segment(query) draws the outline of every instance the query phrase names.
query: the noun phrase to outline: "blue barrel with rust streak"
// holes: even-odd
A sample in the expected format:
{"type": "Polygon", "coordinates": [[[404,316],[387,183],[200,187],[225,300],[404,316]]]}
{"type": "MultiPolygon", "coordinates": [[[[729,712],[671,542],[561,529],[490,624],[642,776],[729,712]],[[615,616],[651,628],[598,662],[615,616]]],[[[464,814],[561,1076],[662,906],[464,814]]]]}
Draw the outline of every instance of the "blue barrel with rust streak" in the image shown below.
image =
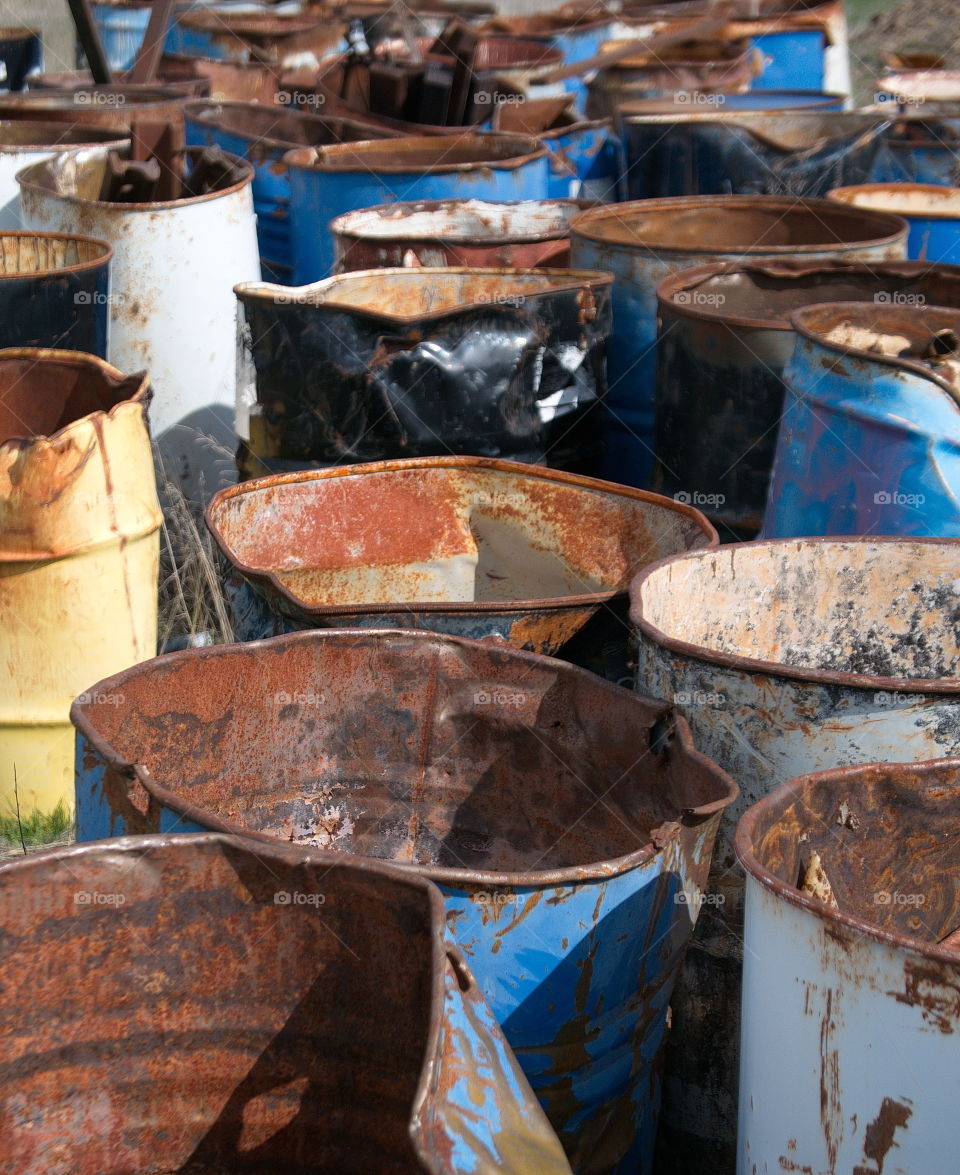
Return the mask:
{"type": "Polygon", "coordinates": [[[294,284],[303,285],[332,274],[336,254],[329,223],[332,218],[357,209],[392,202],[449,199],[479,199],[493,201],[546,200],[550,187],[550,167],[547,147],[534,137],[499,133],[482,133],[451,137],[409,136],[385,142],[362,142],[292,150],[282,158],[289,170],[291,197],[291,231],[294,254],[294,284]]]}
{"type": "Polygon", "coordinates": [[[624,170],[622,146],[610,119],[577,122],[567,127],[539,133],[539,137],[550,152],[550,176],[547,194],[547,199],[592,199],[605,202],[618,201],[620,179],[624,170]]]}
{"type": "Polygon", "coordinates": [[[762,33],[751,37],[751,45],[764,56],[764,68],[751,84],[754,91],[794,89],[820,90],[824,85],[827,38],[824,30],[816,28],[796,28],[762,33]]]}
{"type": "Polygon", "coordinates": [[[293,254],[290,236],[290,183],[287,170],[281,161],[286,152],[304,145],[316,146],[333,143],[398,137],[396,133],[375,125],[337,116],[327,117],[281,106],[277,108],[254,102],[198,100],[184,105],[184,119],[187,145],[201,147],[217,145],[227,152],[249,160],[255,169],[252,188],[262,269],[265,280],[288,284],[292,282],[293,254]]]}
{"type": "Polygon", "coordinates": [[[798,341],[785,373],[786,405],[779,432],[763,529],[766,538],[818,535],[872,535],[960,537],[960,310],[922,305],[837,303],[801,308],[790,317],[798,341]]]}
{"type": "Polygon", "coordinates": [[[132,832],[228,830],[271,846],[279,840],[311,853],[320,848],[397,863],[438,883],[444,896],[448,934],[457,943],[578,1173],[649,1174],[660,1095],[659,1067],[673,982],[697,918],[720,815],[738,794],[731,779],[697,752],[672,706],[628,691],[568,664],[492,644],[426,633],[343,629],[175,653],[137,666],[89,690],[70,712],[77,729],[77,816],[79,840],[132,832]]]}
{"type": "Polygon", "coordinates": [[[805,258],[858,260],[903,259],[908,226],[897,216],[845,207],[830,201],[790,199],[782,197],[706,196],[637,201],[587,212],[571,224],[571,266],[614,273],[613,305],[614,331],[608,342],[608,392],[606,402],[606,449],[601,476],[623,484],[644,487],[651,472],[655,444],[654,417],[657,329],[657,286],[666,276],[707,261],[805,258]]]}
{"type": "Polygon", "coordinates": [[[121,72],[132,68],[145,35],[151,11],[150,3],[92,4],[91,12],[111,71],[121,72]]]}
{"type": "Polygon", "coordinates": [[[960,264],[960,188],[928,184],[869,184],[837,188],[828,193],[828,198],[856,207],[889,212],[903,217],[909,223],[908,259],[955,265],[960,264]]]}

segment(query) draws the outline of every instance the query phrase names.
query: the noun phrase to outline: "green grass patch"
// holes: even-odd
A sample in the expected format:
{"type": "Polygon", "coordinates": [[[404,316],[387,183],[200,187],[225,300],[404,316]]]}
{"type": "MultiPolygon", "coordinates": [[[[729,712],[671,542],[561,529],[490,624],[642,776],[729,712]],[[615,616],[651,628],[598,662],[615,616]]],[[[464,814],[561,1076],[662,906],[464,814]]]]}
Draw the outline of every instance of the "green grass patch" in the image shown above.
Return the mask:
{"type": "Polygon", "coordinates": [[[53,811],[46,813],[36,810],[27,815],[14,813],[0,814],[0,845],[8,847],[33,847],[55,841],[61,838],[71,829],[73,822],[69,807],[61,800],[53,811]]]}

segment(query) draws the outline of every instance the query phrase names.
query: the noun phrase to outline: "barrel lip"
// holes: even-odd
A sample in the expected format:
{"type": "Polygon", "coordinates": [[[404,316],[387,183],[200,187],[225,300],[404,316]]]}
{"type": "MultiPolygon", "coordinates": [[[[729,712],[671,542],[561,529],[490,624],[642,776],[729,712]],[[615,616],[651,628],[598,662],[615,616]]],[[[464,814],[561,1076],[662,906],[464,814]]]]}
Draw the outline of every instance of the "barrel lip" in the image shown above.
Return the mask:
{"type": "Polygon", "coordinates": [[[745,245],[671,245],[632,234],[626,226],[631,216],[658,213],[683,213],[698,210],[706,214],[738,208],[780,210],[785,217],[797,209],[829,219],[840,205],[826,199],[773,196],[717,195],[672,197],[632,201],[585,212],[570,222],[571,238],[579,237],[603,248],[660,256],[694,257],[701,255],[715,257],[732,254],[745,259],[790,257],[807,254],[841,253],[855,247],[895,245],[907,239],[908,225],[902,217],[861,209],[847,210],[863,214],[864,234],[872,227],[875,236],[862,235],[855,240],[841,240],[837,234],[824,233],[824,240],[812,243],[765,246],[761,244],[745,245]],[[621,238],[604,235],[594,227],[609,221],[621,221],[621,238]]]}
{"type": "Polygon", "coordinates": [[[942,759],[902,763],[873,763],[844,767],[800,776],[779,785],[749,807],[740,819],[734,835],[734,846],[737,859],[748,875],[764,888],[783,900],[818,917],[825,923],[825,932],[829,934],[831,926],[844,928],[859,937],[866,937],[885,946],[913,952],[927,958],[957,967],[960,962],[960,947],[952,949],[909,935],[886,929],[853,915],[834,908],[788,884],[774,874],[759,860],[755,848],[762,836],[764,824],[805,793],[825,781],[835,784],[838,793],[856,786],[866,774],[878,771],[890,772],[891,766],[905,775],[921,780],[927,775],[942,773],[946,769],[960,771],[960,756],[942,759]]]}
{"type": "Polygon", "coordinates": [[[303,286],[286,286],[268,282],[244,282],[233,288],[238,300],[277,305],[299,304],[319,308],[328,307],[339,312],[362,317],[408,325],[451,317],[482,303],[469,301],[431,311],[403,314],[369,306],[363,307],[335,299],[337,290],[360,280],[395,278],[415,284],[422,284],[443,276],[465,275],[498,279],[513,277],[528,279],[532,287],[526,297],[535,298],[579,290],[583,288],[598,289],[613,286],[613,275],[594,270],[503,267],[484,267],[454,266],[426,267],[416,266],[358,270],[337,274],[303,286]]]}
{"type": "Polygon", "coordinates": [[[262,103],[232,99],[201,98],[191,98],[183,105],[184,118],[209,128],[218,129],[253,144],[267,146],[284,152],[297,149],[302,145],[291,140],[267,134],[262,135],[236,126],[218,116],[222,112],[247,112],[277,114],[281,117],[293,117],[307,127],[318,123],[347,125],[365,131],[372,131],[382,139],[397,137],[397,132],[348,114],[335,112],[329,116],[301,111],[284,106],[278,111],[273,111],[262,103]]]}
{"type": "MultiPolygon", "coordinates": [[[[725,101],[718,103],[721,107],[729,100],[743,97],[760,98],[771,96],[804,99],[818,99],[818,101],[806,101],[797,106],[779,105],[768,107],[756,106],[735,107],[725,113],[729,116],[744,113],[771,114],[782,113],[786,114],[801,113],[805,111],[819,112],[828,107],[844,103],[846,96],[842,94],[812,89],[789,88],[780,90],[748,91],[744,94],[717,95],[725,101]]],[[[620,117],[628,122],[635,118],[642,123],[649,117],[663,116],[668,118],[673,114],[683,117],[695,117],[694,112],[677,109],[680,104],[667,98],[630,99],[619,104],[620,117]]],[[[709,113],[705,110],[699,113],[709,113]]]]}
{"type": "Polygon", "coordinates": [[[103,268],[110,263],[114,255],[113,246],[108,242],[99,238],[80,234],[61,232],[48,232],[24,230],[0,231],[0,250],[6,242],[14,239],[76,242],[97,247],[100,251],[99,255],[86,261],[39,270],[32,270],[16,273],[9,273],[0,268],[0,287],[4,281],[21,281],[54,276],[65,276],[103,268]]]}
{"type": "Polygon", "coordinates": [[[391,615],[400,611],[428,615],[458,614],[491,615],[526,613],[540,609],[573,610],[598,606],[617,598],[626,598],[628,589],[537,599],[493,601],[414,601],[386,603],[311,605],[303,601],[283,585],[275,573],[243,563],[232,555],[230,546],[217,524],[216,513],[233,498],[286,484],[423,469],[448,468],[483,469],[520,475],[662,506],[681,515],[698,527],[710,550],[719,547],[719,535],[703,514],[693,507],[650,492],[573,473],[496,458],[447,456],[402,459],[281,474],[239,483],[221,490],[212,496],[205,510],[205,522],[219,550],[243,577],[266,586],[278,596],[293,603],[301,615],[312,617],[349,617],[391,615]]]}
{"type": "MultiPolygon", "coordinates": [[[[250,161],[224,151],[221,157],[239,166],[244,178],[227,187],[200,195],[170,200],[147,202],[120,202],[88,199],[74,194],[61,192],[38,181],[39,177],[46,173],[47,169],[60,158],[61,154],[31,164],[17,172],[15,178],[21,189],[46,199],[52,198],[82,208],[94,208],[100,211],[118,214],[131,213],[151,213],[159,211],[185,209],[206,204],[212,201],[237,194],[250,187],[255,177],[255,170],[250,161]]],[[[204,148],[189,146],[186,150],[188,157],[197,157],[204,148]]],[[[98,156],[106,152],[97,151],[98,156]]]]}
{"type": "Polygon", "coordinates": [[[779,538],[729,544],[713,548],[700,548],[664,558],[641,569],[630,583],[630,621],[648,642],[677,656],[739,672],[818,685],[941,696],[960,695],[960,678],[898,678],[833,670],[798,667],[708,648],[669,636],[645,618],[643,612],[642,591],[647,581],[677,563],[721,553],[733,556],[740,550],[754,551],[760,548],[802,548],[811,544],[832,544],[838,546],[869,544],[917,544],[943,546],[956,551],[960,560],[960,539],[918,536],[815,536],[799,538],[779,538]]]}
{"type": "MultiPolygon", "coordinates": [[[[547,667],[562,675],[577,678],[592,689],[627,698],[637,711],[652,722],[667,718],[678,741],[682,760],[710,773],[716,786],[716,797],[696,806],[678,809],[675,820],[678,826],[694,827],[723,811],[736,800],[740,790],[730,775],[696,749],[689,726],[670,704],[624,688],[568,662],[508,646],[495,646],[494,651],[533,669],[547,667]]],[[[146,667],[168,666],[201,660],[214,660],[241,650],[254,654],[267,647],[274,651],[292,645],[382,641],[438,643],[471,651],[491,652],[488,642],[416,629],[412,630],[342,628],[334,630],[311,629],[260,640],[176,651],[127,668],[96,684],[98,693],[123,692],[127,681],[143,674],[146,667]]],[[[442,867],[334,852],[332,857],[375,861],[388,871],[396,870],[442,884],[506,885],[531,888],[612,878],[654,859],[662,850],[651,839],[633,852],[614,858],[578,866],[521,872],[442,867]]],[[[82,696],[73,701],[69,714],[71,723],[115,772],[137,778],[158,803],[186,821],[207,826],[215,832],[271,845],[285,843],[275,836],[226,821],[162,786],[145,765],[126,761],[96,729],[86,714],[95,704],[82,696]]],[[[325,850],[309,848],[322,856],[325,850]]]]}
{"type": "Polygon", "coordinates": [[[883,210],[908,219],[955,221],[960,220],[960,188],[913,182],[895,183],[878,183],[842,186],[828,191],[827,198],[850,207],[878,210],[872,205],[862,205],[857,202],[857,196],[889,195],[890,207],[883,210]],[[932,205],[951,202],[951,206],[945,211],[936,207],[911,209],[897,206],[897,196],[930,196],[932,205]]]}
{"type": "Polygon", "coordinates": [[[868,263],[838,259],[793,260],[786,258],[771,261],[720,262],[695,266],[664,277],[656,287],[657,302],[673,316],[712,321],[736,327],[768,330],[793,331],[789,316],[781,318],[763,318],[740,315],[713,308],[708,305],[678,303],[675,299],[677,294],[700,286],[719,276],[735,273],[761,274],[773,277],[801,277],[822,274],[850,275],[867,274],[899,279],[912,280],[938,270],[943,270],[955,275],[960,298],[960,268],[939,263],[934,265],[921,261],[903,261],[887,260],[868,263]]]}
{"type": "Polygon", "coordinates": [[[402,135],[390,140],[360,140],[356,142],[318,147],[299,147],[285,153],[282,161],[288,168],[316,175],[331,174],[431,174],[470,174],[480,170],[512,171],[548,156],[548,149],[537,137],[503,132],[469,132],[450,136],[427,135],[402,135]],[[482,143],[485,139],[489,142],[498,140],[516,148],[516,153],[499,158],[481,159],[465,162],[442,162],[443,154],[462,144],[482,143]],[[411,144],[410,150],[422,148],[436,152],[440,160],[435,163],[404,163],[400,144],[411,144]],[[362,158],[366,147],[398,152],[399,161],[367,163],[362,158]]]}
{"type": "Polygon", "coordinates": [[[340,214],[330,221],[329,229],[336,237],[353,242],[389,244],[394,242],[412,245],[416,244],[451,243],[489,247],[505,244],[524,244],[566,239],[569,234],[569,224],[579,209],[582,213],[597,205],[597,201],[589,199],[565,198],[513,201],[493,201],[457,198],[444,200],[412,201],[376,205],[340,214]],[[520,210],[528,208],[559,205],[570,209],[570,215],[565,224],[541,233],[524,233],[482,236],[476,234],[460,235],[444,227],[443,231],[407,234],[402,231],[405,217],[411,216],[448,213],[452,221],[458,209],[466,205],[472,206],[480,216],[487,210],[520,210]],[[388,224],[392,221],[397,227],[396,233],[370,234],[364,231],[366,223],[388,224]]]}
{"type": "Polygon", "coordinates": [[[82,124],[76,124],[3,118],[0,111],[0,155],[17,155],[43,151],[54,153],[65,150],[95,149],[100,150],[120,150],[130,145],[129,135],[125,135],[111,127],[82,124]],[[13,128],[26,132],[29,137],[42,140],[42,136],[49,136],[54,140],[66,135],[76,134],[80,137],[72,141],[50,142],[38,141],[27,143],[4,143],[4,133],[13,128]]]}
{"type": "Polygon", "coordinates": [[[931,315],[938,319],[943,315],[949,316],[951,325],[960,338],[960,307],[952,308],[925,304],[921,307],[908,307],[857,302],[829,302],[798,308],[790,314],[790,324],[798,338],[839,356],[891,368],[895,371],[909,371],[938,386],[949,395],[956,408],[960,411],[960,387],[938,374],[918,359],[875,352],[842,344],[828,339],[809,325],[809,321],[816,316],[831,313],[837,316],[868,317],[890,320],[887,329],[893,332],[898,317],[922,319],[926,326],[931,315]]]}

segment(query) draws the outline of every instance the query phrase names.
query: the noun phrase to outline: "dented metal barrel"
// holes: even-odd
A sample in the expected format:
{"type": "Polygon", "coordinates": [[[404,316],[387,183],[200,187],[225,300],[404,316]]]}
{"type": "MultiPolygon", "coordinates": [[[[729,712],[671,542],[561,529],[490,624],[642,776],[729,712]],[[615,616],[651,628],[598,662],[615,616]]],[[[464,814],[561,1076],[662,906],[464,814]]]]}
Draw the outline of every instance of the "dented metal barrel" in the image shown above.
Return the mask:
{"type": "Polygon", "coordinates": [[[67,90],[33,90],[20,94],[0,95],[0,119],[7,120],[93,125],[109,128],[126,136],[133,120],[182,124],[182,107],[188,96],[185,92],[159,85],[99,85],[83,84],[67,90]]]}
{"type": "Polygon", "coordinates": [[[587,212],[571,225],[571,262],[578,267],[613,273],[613,332],[608,349],[608,390],[605,415],[606,446],[603,475],[626,485],[647,485],[655,442],[654,413],[657,327],[657,284],[671,274],[710,260],[809,259],[840,259],[870,261],[904,257],[907,226],[900,218],[866,210],[848,209],[829,201],[772,197],[715,196],[638,201],[587,212]]]}
{"type": "Polygon", "coordinates": [[[20,215],[20,189],[15,177],[18,172],[63,150],[100,145],[101,150],[124,149],[129,141],[118,132],[98,126],[69,126],[62,123],[41,123],[29,121],[0,121],[0,231],[18,230],[24,227],[20,215]]]}
{"type": "Polygon", "coordinates": [[[334,249],[328,226],[331,217],[386,202],[465,198],[505,201],[547,198],[550,173],[547,148],[535,138],[520,135],[480,133],[446,137],[406,136],[386,143],[370,142],[303,148],[288,152],[283,158],[291,177],[291,230],[294,252],[294,283],[303,284],[329,276],[334,266],[334,249]]]}
{"type": "MultiPolygon", "coordinates": [[[[80,227],[113,245],[109,359],[124,370],[148,370],[154,392],[150,419],[166,477],[196,504],[235,476],[232,453],[235,444],[236,340],[234,284],[260,277],[251,187],[253,167],[232,156],[210,192],[145,203],[108,202],[100,197],[108,162],[103,152],[83,151],[59,156],[25,169],[19,176],[23,214],[30,228],[70,232],[80,227]]],[[[200,150],[189,148],[182,173],[185,186],[199,161],[200,150]]]]}
{"type": "Polygon", "coordinates": [[[605,347],[611,328],[609,275],[554,269],[526,273],[500,269],[404,268],[358,271],[303,287],[248,284],[238,286],[242,359],[238,413],[242,471],[252,476],[341,463],[461,453],[544,463],[591,475],[598,471],[600,443],[600,407],[605,391],[605,347]]]}
{"type": "Polygon", "coordinates": [[[843,535],[876,534],[960,537],[960,310],[920,304],[909,305],[843,303],[802,308],[791,316],[797,344],[784,374],[786,401],[777,441],[763,530],[765,538],[818,534],[843,535]]]}
{"type": "Polygon", "coordinates": [[[0,349],[12,347],[43,347],[85,352],[105,359],[107,353],[110,268],[113,251],[110,245],[94,238],[61,234],[0,231],[0,349]]]}
{"type": "Polygon", "coordinates": [[[828,198],[857,207],[889,212],[903,217],[909,225],[908,258],[953,265],[960,263],[960,188],[929,184],[866,184],[857,186],[835,188],[828,193],[828,198]]]}
{"type": "MultiPolygon", "coordinates": [[[[812,304],[861,301],[873,308],[935,306],[960,308],[960,270],[914,262],[875,262],[863,265],[824,261],[772,261],[730,265],[718,264],[688,269],[661,282],[657,289],[658,321],[655,421],[655,462],[651,488],[698,506],[719,529],[724,539],[756,537],[765,511],[779,423],[784,410],[784,372],[797,340],[789,317],[794,310],[812,304]]],[[[835,455],[831,484],[840,495],[839,510],[847,499],[837,481],[844,476],[857,478],[867,471],[846,452],[837,455],[835,437],[820,437],[835,455]]],[[[824,523],[830,508],[820,482],[810,487],[822,512],[815,529],[795,533],[847,533],[824,523]]],[[[835,390],[843,377],[826,377],[835,390]]]]}
{"type": "Polygon", "coordinates": [[[538,266],[566,266],[569,262],[569,225],[576,215],[594,206],[594,201],[566,199],[502,203],[473,199],[394,203],[356,210],[334,218],[329,225],[334,239],[337,272],[400,266],[497,266],[527,268],[538,266]]]}
{"type": "Polygon", "coordinates": [[[960,794],[960,758],[917,764],[887,763],[830,771],[789,782],[751,808],[740,822],[735,845],[747,878],[740,1111],[739,1172],[797,1170],[940,1172],[950,1170],[955,1146],[955,1108],[951,1097],[960,1017],[957,994],[960,983],[960,907],[954,879],[960,864],[955,820],[960,794]],[[810,872],[820,873],[820,887],[806,882],[810,872]]]}
{"type": "MultiPolygon", "coordinates": [[[[686,725],[669,706],[618,688],[570,665],[490,644],[416,633],[346,631],[176,653],[98,685],[98,692],[123,695],[122,706],[79,701],[72,713],[78,729],[78,836],[168,830],[226,830],[255,838],[257,852],[281,841],[310,853],[329,846],[343,862],[355,856],[391,861],[436,882],[443,892],[448,936],[459,946],[577,1172],[648,1175],[659,1099],[659,1056],[666,1031],[671,987],[697,917],[718,819],[737,791],[731,780],[694,750],[686,725]]],[[[358,928],[344,921],[348,946],[358,928]]],[[[522,1170],[541,1172],[534,1156],[522,1170]]]]}
{"type": "Polygon", "coordinates": [[[698,748],[730,773],[740,787],[741,799],[720,826],[708,897],[672,1003],[674,1018],[667,1058],[661,1135],[671,1172],[732,1171],[734,1165],[744,886],[733,852],[734,820],[778,785],[805,773],[882,760],[926,760],[960,752],[960,634],[956,621],[960,604],[960,541],[883,538],[842,540],[807,538],[732,545],[668,559],[640,573],[631,587],[631,616],[636,628],[637,689],[673,701],[689,722],[698,748]]]}
{"type": "Polygon", "coordinates": [[[480,993],[463,954],[444,938],[443,903],[436,889],[413,874],[328,853],[207,835],[131,838],[58,850],[0,867],[0,933],[6,944],[0,963],[0,1022],[6,1061],[0,1080],[0,1112],[5,1120],[4,1155],[7,1170],[43,1169],[49,1175],[100,1175],[108,1171],[248,1172],[252,1175],[336,1175],[373,1170],[411,1175],[472,1175],[481,1170],[569,1175],[570,1166],[480,993]]]}
{"type": "Polygon", "coordinates": [[[293,257],[290,224],[290,182],[286,167],[280,162],[286,152],[299,146],[319,146],[334,143],[395,137],[395,133],[372,124],[339,117],[325,117],[289,108],[270,106],[257,102],[229,102],[195,101],[184,106],[187,145],[199,147],[215,145],[232,154],[249,160],[255,169],[252,190],[263,274],[267,280],[292,282],[293,257]]]}
{"type": "Polygon", "coordinates": [[[96,26],[107,63],[112,71],[119,72],[132,69],[145,36],[151,13],[151,4],[142,0],[102,0],[90,6],[91,15],[96,26]]]}
{"type": "Polygon", "coordinates": [[[414,628],[478,638],[496,637],[537,653],[556,653],[619,681],[627,675],[627,587],[639,568],[668,555],[716,543],[716,531],[691,507],[639,491],[537,466],[481,458],[439,457],[335,468],[250,481],[216,495],[207,511],[207,525],[232,571],[234,626],[238,639],[252,639],[298,628],[342,626],[414,628]]]}
{"type": "Polygon", "coordinates": [[[126,376],[95,357],[70,351],[11,349],[0,351],[0,653],[6,673],[0,701],[0,812],[52,811],[60,801],[72,802],[73,740],[68,714],[72,699],[95,680],[155,654],[160,513],[157,500],[146,415],[149,390],[145,374],[126,376]]]}

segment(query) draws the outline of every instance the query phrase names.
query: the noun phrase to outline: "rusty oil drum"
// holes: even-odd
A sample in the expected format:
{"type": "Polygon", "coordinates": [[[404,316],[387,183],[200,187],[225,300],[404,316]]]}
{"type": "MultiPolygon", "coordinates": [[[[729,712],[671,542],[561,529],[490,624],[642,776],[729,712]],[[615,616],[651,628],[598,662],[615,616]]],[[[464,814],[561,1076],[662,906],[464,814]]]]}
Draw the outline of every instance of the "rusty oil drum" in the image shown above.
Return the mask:
{"type": "Polygon", "coordinates": [[[415,628],[474,638],[496,638],[533,652],[557,654],[617,681],[629,683],[627,587],[639,568],[669,555],[717,543],[716,533],[698,510],[645,492],[540,467],[490,459],[445,457],[342,467],[247,482],[217,494],[207,510],[207,524],[230,572],[226,580],[237,638],[249,640],[293,629],[322,627],[415,628]]]}
{"type": "MultiPolygon", "coordinates": [[[[689,502],[705,512],[725,540],[755,538],[763,520],[785,394],[784,372],[797,342],[789,317],[794,310],[815,303],[861,301],[876,307],[942,306],[960,309],[960,270],[914,262],[876,262],[865,266],[825,261],[771,261],[743,264],[699,266],[663,280],[658,287],[658,341],[655,414],[655,462],[651,486],[657,492],[689,502]]],[[[851,471],[849,451],[835,463],[835,476],[851,471]]],[[[793,533],[840,533],[832,523],[829,527],[793,533]]],[[[819,503],[826,509],[821,481],[814,486],[819,503]]]]}
{"type": "Polygon", "coordinates": [[[444,905],[436,889],[417,876],[327,853],[208,835],[129,838],[50,852],[0,867],[0,934],[5,944],[0,964],[0,1028],[5,1044],[0,1093],[5,1171],[43,1170],[48,1175],[95,1175],[123,1171],[327,1175],[378,1171],[408,1175],[471,1175],[480,1170],[569,1175],[570,1168],[457,948],[444,939],[444,905]]]}
{"type": "Polygon", "coordinates": [[[659,1097],[659,1055],[666,1032],[671,987],[697,917],[720,813],[737,794],[731,780],[694,749],[686,726],[666,704],[643,698],[564,663],[485,643],[415,633],[343,631],[296,634],[263,642],[174,653],[95,687],[97,697],[122,696],[119,706],[79,701],[71,713],[78,730],[78,838],[129,832],[227,830],[257,838],[256,850],[282,841],[312,852],[319,847],[395,862],[436,882],[443,891],[449,937],[458,944],[578,1173],[649,1173],[659,1097]]]}
{"type": "Polygon", "coordinates": [[[330,229],[335,241],[337,272],[403,266],[462,266],[531,268],[535,266],[563,267],[569,263],[569,226],[575,215],[595,206],[595,201],[566,199],[501,203],[471,199],[395,203],[357,210],[332,219],[330,229]]]}
{"type": "Polygon", "coordinates": [[[744,878],[736,863],[732,836],[737,817],[776,786],[802,774],[881,760],[925,760],[956,754],[960,748],[960,637],[955,621],[960,605],[960,541],[880,538],[848,539],[800,538],[734,545],[668,559],[642,572],[631,586],[631,616],[636,630],[637,689],[673,701],[690,723],[697,746],[733,776],[742,796],[721,824],[708,896],[673,999],[674,1021],[667,1056],[661,1134],[666,1171],[734,1171],[744,878]]]}
{"type": "Polygon", "coordinates": [[[785,783],[751,808],[739,822],[735,847],[747,875],[744,965],[744,1019],[742,1040],[739,1157],[742,1171],[783,1169],[783,1155],[799,1170],[946,1172],[952,1168],[955,1139],[956,1036],[960,1028],[960,962],[958,889],[943,879],[956,877],[959,865],[956,819],[960,794],[960,758],[914,764],[886,763],[827,771],[785,783]],[[797,879],[818,863],[830,891],[800,892],[797,879]]]}

